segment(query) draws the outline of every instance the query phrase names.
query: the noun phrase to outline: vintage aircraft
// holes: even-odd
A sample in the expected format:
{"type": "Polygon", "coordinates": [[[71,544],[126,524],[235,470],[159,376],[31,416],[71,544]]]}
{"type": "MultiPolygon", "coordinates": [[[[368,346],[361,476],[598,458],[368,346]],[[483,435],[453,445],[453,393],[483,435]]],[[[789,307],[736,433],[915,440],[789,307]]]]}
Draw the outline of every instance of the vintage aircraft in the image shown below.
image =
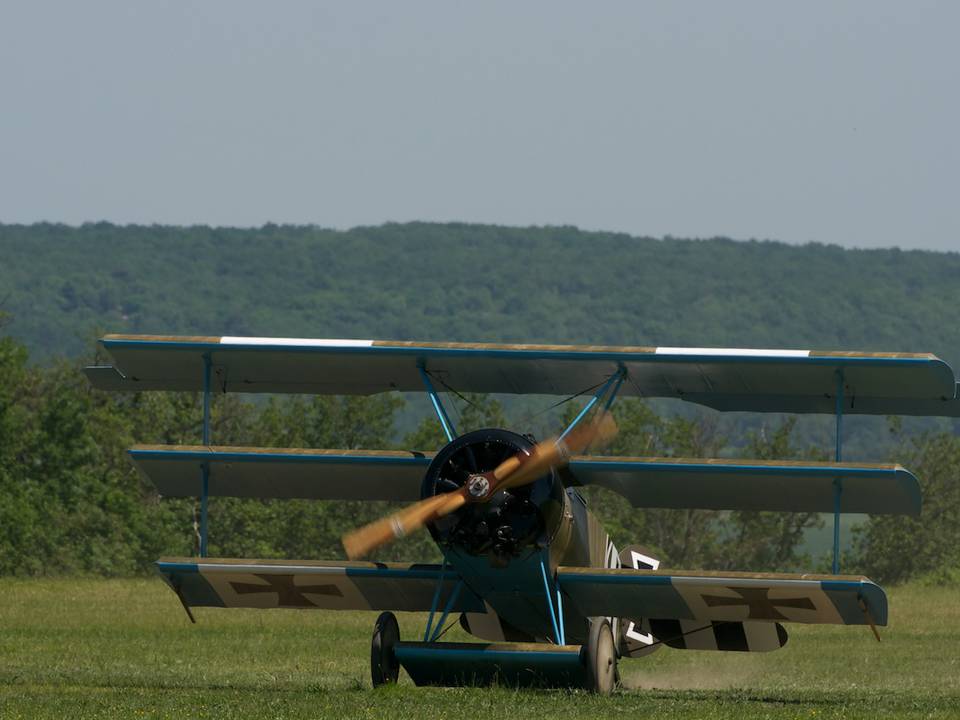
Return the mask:
{"type": "Polygon", "coordinates": [[[401,665],[416,684],[506,683],[581,686],[606,694],[615,687],[618,657],[640,657],[662,647],[724,651],[771,651],[787,641],[787,622],[879,626],[888,623],[884,590],[865,577],[837,575],[839,513],[920,513],[917,478],[897,464],[841,463],[841,418],[848,413],[960,416],[957,380],[948,364],[929,354],[587,346],[477,344],[259,338],[107,335],[100,342],[113,364],[86,368],[91,383],[100,389],[203,391],[203,440],[200,446],[136,446],[129,451],[134,463],[165,497],[201,497],[200,558],[162,558],[156,565],[193,620],[190,607],[302,608],[381,611],[372,639],[371,670],[373,685],[396,681],[401,665]],[[618,552],[576,488],[590,484],[616,491],[635,507],[834,512],[834,574],[814,575],[664,570],[653,554],[636,545],[618,552]],[[222,447],[211,445],[209,411],[212,392],[355,394],[426,390],[449,442],[438,453],[222,447]],[[836,414],[837,440],[835,462],[610,457],[581,455],[592,445],[598,448],[614,431],[607,413],[618,395],[675,398],[726,411],[836,414]],[[349,557],[364,557],[395,537],[426,527],[443,553],[441,565],[343,561],[212,559],[206,557],[208,496],[416,501],[412,506],[343,538],[349,557]],[[500,428],[457,435],[435,386],[464,392],[572,395],[595,391],[581,413],[557,438],[536,445],[528,437],[500,428]],[[393,610],[430,612],[422,641],[402,640],[393,610]],[[485,643],[439,642],[451,612],[465,630],[485,643]]]}

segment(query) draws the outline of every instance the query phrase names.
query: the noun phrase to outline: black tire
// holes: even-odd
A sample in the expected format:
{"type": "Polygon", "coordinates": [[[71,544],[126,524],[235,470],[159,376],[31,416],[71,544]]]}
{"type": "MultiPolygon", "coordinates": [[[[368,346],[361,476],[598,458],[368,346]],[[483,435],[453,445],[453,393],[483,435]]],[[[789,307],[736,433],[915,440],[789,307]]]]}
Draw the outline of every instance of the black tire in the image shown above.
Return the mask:
{"type": "Polygon", "coordinates": [[[376,620],[371,646],[371,675],[373,687],[397,682],[399,674],[399,664],[394,652],[394,648],[399,639],[399,629],[398,622],[394,614],[390,612],[383,612],[376,620]]]}
{"type": "Polygon", "coordinates": [[[586,690],[603,695],[608,695],[612,693],[617,683],[617,656],[616,647],[609,623],[606,619],[596,619],[591,622],[587,643],[585,647],[586,677],[586,690]]]}

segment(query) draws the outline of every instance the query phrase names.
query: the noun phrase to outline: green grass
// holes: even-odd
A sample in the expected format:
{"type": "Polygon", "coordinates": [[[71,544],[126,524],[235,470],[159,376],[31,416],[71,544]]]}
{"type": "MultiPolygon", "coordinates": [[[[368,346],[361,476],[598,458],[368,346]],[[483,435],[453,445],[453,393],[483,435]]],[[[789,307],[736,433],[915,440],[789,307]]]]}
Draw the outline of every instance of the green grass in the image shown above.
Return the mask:
{"type": "MultiPolygon", "coordinates": [[[[358,717],[381,718],[552,718],[628,716],[666,718],[789,718],[960,717],[960,593],[957,589],[906,587],[891,592],[892,626],[882,631],[883,643],[876,644],[868,629],[790,626],[791,640],[781,651],[762,655],[661,651],[646,659],[626,661],[620,665],[627,689],[603,699],[578,691],[519,691],[502,688],[416,688],[403,674],[397,687],[369,689],[369,638],[375,613],[335,613],[276,611],[197,610],[198,625],[190,625],[174,595],[158,580],[6,580],[0,581],[0,718],[171,717],[263,718],[358,717]]],[[[401,635],[411,639],[423,629],[423,615],[400,614],[401,635]]],[[[466,639],[452,631],[447,637],[466,639]]]]}

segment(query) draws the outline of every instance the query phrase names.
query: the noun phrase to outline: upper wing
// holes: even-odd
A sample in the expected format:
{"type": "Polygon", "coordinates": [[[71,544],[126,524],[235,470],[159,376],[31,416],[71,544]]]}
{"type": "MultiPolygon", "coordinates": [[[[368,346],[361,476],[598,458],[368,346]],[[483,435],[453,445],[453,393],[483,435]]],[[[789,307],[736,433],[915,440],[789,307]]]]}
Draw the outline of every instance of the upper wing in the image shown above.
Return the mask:
{"type": "Polygon", "coordinates": [[[87,368],[88,379],[98,388],[120,390],[203,390],[205,361],[211,362],[214,386],[218,391],[365,395],[390,391],[422,391],[421,367],[442,384],[460,391],[529,394],[575,394],[599,385],[622,368],[629,375],[619,391],[624,395],[678,398],[728,410],[834,413],[838,373],[843,374],[845,413],[960,415],[955,375],[948,364],[931,354],[822,352],[818,351],[640,347],[481,344],[223,337],[177,337],[106,335],[101,342],[114,364],[87,368]]]}
{"type": "Polygon", "coordinates": [[[883,590],[867,578],[856,576],[841,576],[707,572],[659,571],[560,567],[558,571],[558,584],[581,613],[587,616],[639,617],[714,622],[768,621],[854,625],[887,625],[887,601],[883,590]]]}
{"type": "Polygon", "coordinates": [[[602,486],[623,495],[635,507],[684,508],[810,512],[881,513],[918,515],[921,507],[921,492],[916,477],[899,465],[825,462],[664,458],[574,457],[569,466],[577,484],[602,486]],[[841,480],[840,506],[836,508],[835,480],[841,480]]]}
{"type": "MultiPolygon", "coordinates": [[[[356,610],[430,611],[442,572],[439,565],[394,563],[225,559],[165,558],[155,563],[159,572],[187,607],[280,608],[356,610]]],[[[443,575],[442,590],[437,602],[444,603],[456,592],[450,610],[456,612],[484,612],[483,602],[464,585],[457,589],[460,578],[448,568],[443,575]]]]}

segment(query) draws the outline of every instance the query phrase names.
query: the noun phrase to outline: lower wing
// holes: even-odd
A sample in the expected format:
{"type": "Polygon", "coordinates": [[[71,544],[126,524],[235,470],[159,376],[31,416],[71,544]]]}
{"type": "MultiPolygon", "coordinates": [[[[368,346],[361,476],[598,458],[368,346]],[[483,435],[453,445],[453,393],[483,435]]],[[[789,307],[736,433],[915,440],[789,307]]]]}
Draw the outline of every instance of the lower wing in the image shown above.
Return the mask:
{"type": "Polygon", "coordinates": [[[887,624],[887,603],[884,591],[866,577],[759,573],[663,571],[561,567],[558,571],[558,582],[562,591],[583,615],[652,618],[701,621],[705,623],[754,621],[883,626],[887,624]]]}
{"type": "Polygon", "coordinates": [[[484,612],[483,602],[463,584],[455,572],[432,564],[226,559],[164,558],[156,563],[157,569],[186,607],[283,608],[339,610],[367,610],[428,611],[436,604],[444,608],[449,601],[452,612],[484,612]]]}

